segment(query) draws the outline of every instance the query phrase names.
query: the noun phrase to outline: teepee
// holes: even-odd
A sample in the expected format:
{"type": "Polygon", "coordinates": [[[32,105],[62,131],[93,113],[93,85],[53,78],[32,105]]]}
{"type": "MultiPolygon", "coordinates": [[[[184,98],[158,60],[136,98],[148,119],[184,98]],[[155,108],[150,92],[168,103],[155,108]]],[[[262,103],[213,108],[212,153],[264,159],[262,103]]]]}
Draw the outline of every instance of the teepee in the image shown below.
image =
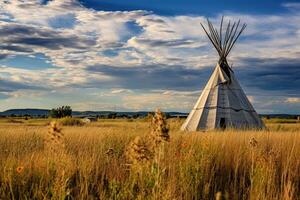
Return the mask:
{"type": "Polygon", "coordinates": [[[207,20],[208,24],[208,31],[201,23],[201,25],[209,39],[219,54],[219,60],[210,78],[201,95],[180,130],[191,131],[217,129],[219,128],[224,129],[229,127],[236,128],[256,128],[260,129],[264,127],[264,125],[243,91],[236,78],[232,69],[229,65],[226,58],[232,49],[237,40],[246,27],[244,23],[240,28],[240,21],[232,23],[228,23],[224,35],[223,28],[223,18],[222,18],[219,31],[215,28],[209,20],[207,20]]]}

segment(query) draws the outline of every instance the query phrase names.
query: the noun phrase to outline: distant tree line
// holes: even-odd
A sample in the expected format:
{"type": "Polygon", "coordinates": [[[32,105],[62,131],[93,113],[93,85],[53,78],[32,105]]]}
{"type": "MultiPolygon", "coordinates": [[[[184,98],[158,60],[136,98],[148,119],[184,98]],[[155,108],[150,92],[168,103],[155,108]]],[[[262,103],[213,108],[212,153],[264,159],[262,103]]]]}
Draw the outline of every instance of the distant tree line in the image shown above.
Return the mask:
{"type": "Polygon", "coordinates": [[[58,118],[71,117],[72,115],[72,110],[70,106],[61,106],[63,107],[54,108],[50,111],[49,116],[53,118],[58,118]]]}

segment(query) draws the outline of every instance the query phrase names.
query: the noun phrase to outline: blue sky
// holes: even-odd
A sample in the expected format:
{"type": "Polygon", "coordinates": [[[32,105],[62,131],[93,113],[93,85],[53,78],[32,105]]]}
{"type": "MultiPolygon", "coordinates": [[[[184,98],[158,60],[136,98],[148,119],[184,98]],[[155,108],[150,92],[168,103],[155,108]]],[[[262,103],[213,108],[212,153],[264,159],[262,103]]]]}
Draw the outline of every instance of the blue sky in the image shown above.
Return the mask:
{"type": "Polygon", "coordinates": [[[282,14],[287,11],[283,9],[282,4],[287,3],[298,2],[298,1],[268,0],[230,0],[226,1],[214,0],[163,0],[165,1],[157,0],[141,0],[137,1],[127,0],[119,1],[121,0],[82,0],[81,3],[85,6],[89,8],[100,10],[111,11],[146,10],[152,11],[157,14],[162,15],[197,15],[214,16],[221,12],[228,11],[235,12],[239,12],[255,14],[282,14]]]}
{"type": "Polygon", "coordinates": [[[268,0],[243,1],[191,0],[180,1],[168,0],[162,1],[156,0],[124,1],[110,0],[54,0],[50,1],[34,0],[1,0],[0,8],[0,110],[15,108],[51,108],[63,105],[71,105],[74,110],[152,110],[159,107],[167,111],[189,111],[199,96],[217,61],[218,57],[199,25],[208,16],[217,26],[223,14],[226,21],[239,19],[249,25],[228,58],[229,63],[233,64],[236,75],[250,100],[259,113],[300,113],[300,3],[296,1],[268,0]]]}

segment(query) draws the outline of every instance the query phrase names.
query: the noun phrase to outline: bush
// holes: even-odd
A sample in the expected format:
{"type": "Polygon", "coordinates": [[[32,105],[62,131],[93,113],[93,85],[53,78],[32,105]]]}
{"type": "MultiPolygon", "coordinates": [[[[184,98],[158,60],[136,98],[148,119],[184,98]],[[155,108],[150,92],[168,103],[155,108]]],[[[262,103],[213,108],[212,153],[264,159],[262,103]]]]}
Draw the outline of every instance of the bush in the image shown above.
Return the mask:
{"type": "Polygon", "coordinates": [[[85,124],[82,120],[77,118],[66,117],[61,119],[59,120],[61,121],[59,121],[61,125],[66,126],[83,126],[85,124]]]}
{"type": "Polygon", "coordinates": [[[71,117],[72,115],[72,110],[70,106],[63,106],[61,107],[52,109],[49,114],[50,116],[50,117],[54,118],[58,118],[71,117]]]}

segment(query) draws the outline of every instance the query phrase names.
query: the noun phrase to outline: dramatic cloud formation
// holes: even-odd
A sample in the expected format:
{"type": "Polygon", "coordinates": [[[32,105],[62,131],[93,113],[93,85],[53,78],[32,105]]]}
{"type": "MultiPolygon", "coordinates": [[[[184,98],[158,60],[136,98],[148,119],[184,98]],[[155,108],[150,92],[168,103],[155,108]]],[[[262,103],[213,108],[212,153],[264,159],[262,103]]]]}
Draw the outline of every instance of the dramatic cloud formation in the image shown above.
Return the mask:
{"type": "MultiPolygon", "coordinates": [[[[82,110],[86,109],[97,110],[118,108],[124,110],[136,109],[141,110],[148,110],[159,106],[167,110],[189,111],[204,86],[217,60],[217,55],[200,27],[200,23],[205,21],[205,16],[162,16],[149,11],[98,11],[86,8],[78,0],[54,0],[50,1],[32,0],[23,1],[19,0],[1,0],[0,5],[0,93],[1,109],[20,107],[35,107],[39,106],[44,108],[61,104],[70,104],[76,109],[82,110]],[[39,60],[43,60],[44,64],[39,67],[29,67],[39,60]],[[29,91],[32,96],[21,95],[29,91]],[[23,62],[24,58],[33,58],[29,61],[23,62]]],[[[229,61],[233,66],[242,85],[259,112],[298,112],[291,105],[299,111],[300,78],[300,8],[299,3],[286,3],[281,6],[287,12],[276,15],[260,15],[226,12],[212,18],[213,23],[219,23],[222,14],[226,14],[226,20],[240,19],[248,25],[244,35],[230,54],[229,61]]]]}

